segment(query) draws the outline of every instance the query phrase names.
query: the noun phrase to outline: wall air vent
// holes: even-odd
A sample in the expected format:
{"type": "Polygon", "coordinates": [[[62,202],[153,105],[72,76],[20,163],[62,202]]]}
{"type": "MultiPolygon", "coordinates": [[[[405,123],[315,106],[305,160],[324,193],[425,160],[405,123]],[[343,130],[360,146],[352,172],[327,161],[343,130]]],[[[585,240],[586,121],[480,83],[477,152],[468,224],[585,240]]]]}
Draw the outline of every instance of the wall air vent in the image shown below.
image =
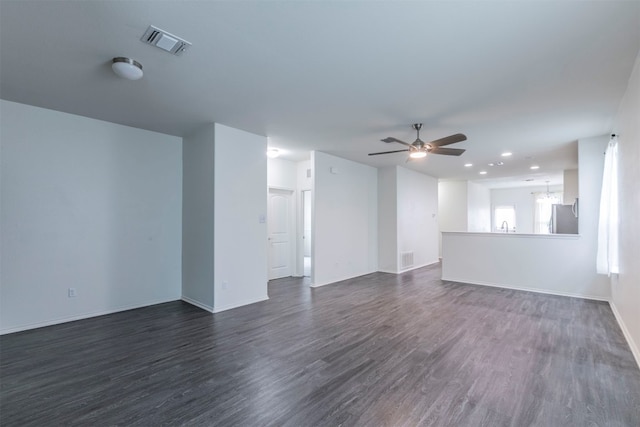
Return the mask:
{"type": "Polygon", "coordinates": [[[412,251],[408,251],[406,252],[402,252],[400,253],[401,257],[400,269],[403,270],[414,266],[414,252],[412,251]]]}
{"type": "Polygon", "coordinates": [[[174,55],[179,56],[183,54],[187,49],[191,47],[191,43],[185,40],[171,34],[152,25],[150,25],[140,40],[145,43],[159,48],[174,55]]]}

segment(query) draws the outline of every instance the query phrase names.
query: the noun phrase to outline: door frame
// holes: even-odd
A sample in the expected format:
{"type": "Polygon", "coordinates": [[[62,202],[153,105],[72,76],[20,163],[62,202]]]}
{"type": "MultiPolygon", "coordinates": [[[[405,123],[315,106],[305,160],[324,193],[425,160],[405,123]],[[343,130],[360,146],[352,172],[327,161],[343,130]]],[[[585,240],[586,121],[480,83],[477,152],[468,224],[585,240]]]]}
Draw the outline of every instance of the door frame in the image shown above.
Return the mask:
{"type": "Polygon", "coordinates": [[[288,227],[290,244],[289,245],[289,258],[291,275],[296,277],[298,268],[296,260],[296,255],[298,251],[296,219],[297,218],[296,209],[298,203],[295,189],[275,186],[268,186],[267,197],[267,237],[266,241],[267,255],[267,279],[271,270],[270,247],[269,236],[270,232],[269,228],[270,212],[269,198],[272,190],[282,193],[283,192],[287,194],[290,200],[289,207],[289,216],[288,227]]]}
{"type": "Polygon", "coordinates": [[[310,233],[308,237],[311,242],[310,254],[311,262],[311,268],[313,268],[313,235],[312,237],[313,229],[313,210],[312,205],[313,201],[311,189],[300,189],[300,213],[299,217],[300,225],[299,246],[298,251],[298,260],[299,276],[304,276],[304,263],[306,239],[305,238],[305,193],[309,200],[310,233]]]}

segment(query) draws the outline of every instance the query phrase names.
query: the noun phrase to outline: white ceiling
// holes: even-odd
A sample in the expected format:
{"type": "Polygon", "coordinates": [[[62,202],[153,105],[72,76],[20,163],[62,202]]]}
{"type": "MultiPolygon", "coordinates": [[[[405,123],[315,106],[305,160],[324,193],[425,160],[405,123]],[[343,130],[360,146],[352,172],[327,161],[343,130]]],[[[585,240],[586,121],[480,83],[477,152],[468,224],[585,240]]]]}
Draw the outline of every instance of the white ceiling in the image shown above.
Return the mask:
{"type": "Polygon", "coordinates": [[[404,148],[379,141],[390,135],[411,143],[416,138],[410,124],[423,121],[422,139],[428,141],[461,131],[469,140],[450,147],[468,150],[461,157],[433,156],[406,164],[410,168],[446,179],[477,179],[480,168],[490,172],[483,179],[523,176],[533,162],[542,166],[536,175],[543,182],[563,169],[577,168],[577,139],[609,133],[640,46],[640,1],[463,2],[257,1],[0,1],[0,94],[1,98],[180,136],[208,122],[216,122],[270,137],[270,145],[281,148],[289,160],[303,159],[314,149],[375,166],[404,165],[405,153],[369,157],[366,153],[404,148]],[[182,57],[173,56],[138,40],[150,23],[194,43],[182,57]],[[144,79],[132,82],[120,79],[111,72],[110,61],[115,56],[129,56],[144,64],[144,79]],[[513,152],[502,167],[488,167],[505,149],[513,152]],[[463,168],[465,162],[474,162],[473,168],[463,168]]]}

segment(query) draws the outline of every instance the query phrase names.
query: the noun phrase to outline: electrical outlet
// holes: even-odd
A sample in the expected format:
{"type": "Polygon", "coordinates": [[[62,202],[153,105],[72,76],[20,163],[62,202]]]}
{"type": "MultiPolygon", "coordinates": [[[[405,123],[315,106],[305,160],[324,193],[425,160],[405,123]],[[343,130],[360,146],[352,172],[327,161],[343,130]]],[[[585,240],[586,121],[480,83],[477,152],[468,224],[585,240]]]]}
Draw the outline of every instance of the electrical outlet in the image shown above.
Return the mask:
{"type": "Polygon", "coordinates": [[[228,287],[228,283],[227,281],[223,281],[222,284],[222,289],[227,289],[228,287]]]}
{"type": "Polygon", "coordinates": [[[77,292],[76,288],[68,288],[68,296],[69,298],[73,298],[77,296],[77,292]]]}

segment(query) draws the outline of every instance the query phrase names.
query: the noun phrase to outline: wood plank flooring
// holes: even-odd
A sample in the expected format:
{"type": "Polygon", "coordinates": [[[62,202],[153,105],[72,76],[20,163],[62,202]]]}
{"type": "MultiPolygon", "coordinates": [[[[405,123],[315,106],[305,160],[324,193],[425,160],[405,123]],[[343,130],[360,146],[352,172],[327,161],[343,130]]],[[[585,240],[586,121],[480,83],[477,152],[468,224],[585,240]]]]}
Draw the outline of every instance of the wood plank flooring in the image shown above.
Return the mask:
{"type": "Polygon", "coordinates": [[[311,290],[303,279],[283,279],[270,282],[268,301],[213,315],[182,302],[174,302],[0,337],[0,425],[5,426],[109,426],[113,425],[156,426],[353,426],[640,426],[640,372],[607,303],[441,281],[439,265],[399,275],[377,273],[311,290]]]}

